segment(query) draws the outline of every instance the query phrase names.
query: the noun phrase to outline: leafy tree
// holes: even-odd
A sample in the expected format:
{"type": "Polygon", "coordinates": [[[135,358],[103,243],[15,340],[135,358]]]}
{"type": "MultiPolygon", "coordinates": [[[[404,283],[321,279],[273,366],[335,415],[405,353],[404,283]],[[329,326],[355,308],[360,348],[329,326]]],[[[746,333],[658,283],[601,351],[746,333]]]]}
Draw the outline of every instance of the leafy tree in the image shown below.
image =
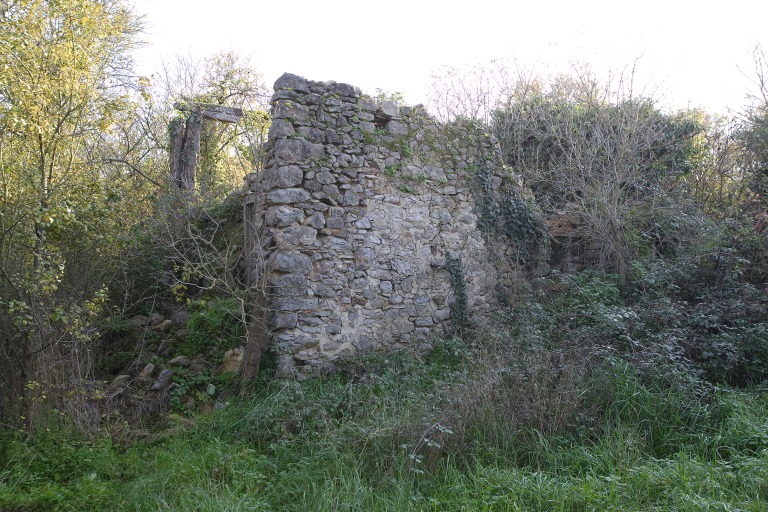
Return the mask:
{"type": "Polygon", "coordinates": [[[737,131],[736,136],[744,152],[742,164],[745,177],[749,182],[750,188],[754,195],[750,206],[753,214],[765,212],[768,208],[768,60],[762,47],[758,46],[753,53],[755,67],[754,76],[756,92],[750,95],[751,104],[742,115],[741,126],[737,131]]]}
{"type": "Polygon", "coordinates": [[[25,397],[28,411],[35,396],[31,390],[56,386],[58,391],[75,393],[74,387],[90,372],[89,342],[94,334],[90,322],[104,304],[106,293],[104,287],[110,254],[114,254],[116,239],[127,219],[120,207],[121,197],[117,184],[110,180],[110,171],[97,150],[99,137],[110,130],[120,115],[132,106],[126,89],[131,79],[129,54],[139,28],[138,20],[122,0],[18,0],[0,2],[0,213],[0,350],[1,354],[0,413],[6,416],[19,413],[18,397],[25,397]]]}
{"type": "Polygon", "coordinates": [[[738,215],[749,197],[749,180],[746,174],[749,156],[744,145],[740,140],[741,126],[738,120],[721,116],[709,115],[702,111],[695,110],[686,113],[700,128],[691,140],[692,148],[689,161],[691,168],[681,181],[685,193],[689,194],[697,206],[706,214],[714,218],[721,218],[738,215]]]}
{"type": "Polygon", "coordinates": [[[691,139],[699,127],[688,118],[662,114],[650,99],[632,96],[631,88],[603,86],[589,73],[569,77],[557,77],[546,89],[523,83],[515,89],[525,93],[512,95],[507,102],[492,113],[493,130],[499,140],[507,163],[524,178],[546,210],[565,214],[579,219],[580,228],[576,234],[598,253],[598,266],[623,275],[632,252],[630,230],[638,209],[666,193],[678,178],[690,172],[691,139]]]}

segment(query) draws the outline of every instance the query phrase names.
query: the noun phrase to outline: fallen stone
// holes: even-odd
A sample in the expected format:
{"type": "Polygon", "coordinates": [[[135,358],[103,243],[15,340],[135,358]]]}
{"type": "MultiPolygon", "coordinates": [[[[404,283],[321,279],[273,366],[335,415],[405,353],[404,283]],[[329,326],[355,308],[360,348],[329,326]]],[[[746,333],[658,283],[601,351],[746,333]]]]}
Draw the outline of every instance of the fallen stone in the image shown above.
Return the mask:
{"type": "Polygon", "coordinates": [[[169,366],[176,366],[185,367],[189,366],[190,362],[190,359],[186,356],[180,355],[171,359],[168,363],[169,366]]]}
{"type": "Polygon", "coordinates": [[[224,360],[222,365],[219,370],[221,373],[232,372],[238,371],[241,367],[243,355],[243,348],[235,348],[225,352],[224,356],[224,360]]]}
{"type": "Polygon", "coordinates": [[[139,374],[137,378],[143,380],[150,380],[153,375],[157,366],[151,363],[148,363],[142,370],[139,374]]]}
{"type": "Polygon", "coordinates": [[[124,390],[128,385],[131,379],[130,375],[118,375],[111,383],[104,392],[104,398],[112,398],[124,390]]]}
{"type": "Polygon", "coordinates": [[[173,326],[174,322],[169,319],[167,319],[162,321],[151,329],[156,332],[166,332],[173,326]]]}
{"type": "Polygon", "coordinates": [[[168,342],[168,340],[162,340],[159,347],[157,349],[157,354],[163,357],[165,357],[169,356],[171,352],[171,348],[168,342]]]}
{"type": "Polygon", "coordinates": [[[185,325],[190,319],[192,315],[185,309],[180,309],[171,315],[170,319],[174,324],[179,325],[185,325]]]}
{"type": "Polygon", "coordinates": [[[156,381],[150,389],[156,391],[161,391],[167,388],[171,385],[173,376],[174,376],[174,371],[170,369],[164,369],[159,375],[156,381]]]}

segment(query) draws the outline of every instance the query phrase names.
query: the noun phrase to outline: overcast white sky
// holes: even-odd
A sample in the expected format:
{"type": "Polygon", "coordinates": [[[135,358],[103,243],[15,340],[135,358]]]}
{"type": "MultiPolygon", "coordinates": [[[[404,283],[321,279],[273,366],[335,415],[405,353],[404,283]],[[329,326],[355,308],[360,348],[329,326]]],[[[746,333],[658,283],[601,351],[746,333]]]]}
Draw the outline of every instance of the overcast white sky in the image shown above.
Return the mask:
{"type": "Polygon", "coordinates": [[[669,107],[703,106],[711,111],[724,112],[727,106],[741,108],[751,87],[752,50],[759,41],[768,48],[768,1],[646,0],[642,2],[583,0],[527,1],[475,0],[465,2],[422,0],[355,1],[261,0],[134,0],[137,13],[145,15],[147,47],[136,53],[141,72],[149,75],[161,60],[183,52],[202,57],[224,49],[250,55],[252,64],[260,70],[269,86],[285,70],[313,80],[331,80],[350,83],[372,93],[376,88],[402,92],[410,104],[426,102],[431,75],[444,64],[460,67],[497,58],[516,60],[526,67],[554,71],[566,69],[573,61],[588,62],[596,69],[621,68],[639,57],[638,80],[661,88],[669,107]]]}

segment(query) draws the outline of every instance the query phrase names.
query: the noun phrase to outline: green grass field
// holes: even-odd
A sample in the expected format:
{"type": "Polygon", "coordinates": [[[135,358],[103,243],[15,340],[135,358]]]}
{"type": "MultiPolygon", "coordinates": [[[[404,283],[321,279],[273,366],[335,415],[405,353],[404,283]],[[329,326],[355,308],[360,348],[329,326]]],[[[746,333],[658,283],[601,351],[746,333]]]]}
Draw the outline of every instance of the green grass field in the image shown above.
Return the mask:
{"type": "Polygon", "coordinates": [[[0,476],[0,510],[140,511],[370,510],[768,510],[768,394],[759,390],[729,390],[682,382],[645,381],[636,368],[618,360],[595,362],[560,360],[552,350],[522,351],[486,341],[470,346],[457,341],[438,342],[431,354],[421,358],[407,354],[376,355],[349,363],[338,375],[299,382],[274,379],[265,374],[255,395],[207,416],[171,415],[165,427],[140,440],[118,424],[87,441],[53,421],[33,437],[12,436],[4,438],[0,476]]]}

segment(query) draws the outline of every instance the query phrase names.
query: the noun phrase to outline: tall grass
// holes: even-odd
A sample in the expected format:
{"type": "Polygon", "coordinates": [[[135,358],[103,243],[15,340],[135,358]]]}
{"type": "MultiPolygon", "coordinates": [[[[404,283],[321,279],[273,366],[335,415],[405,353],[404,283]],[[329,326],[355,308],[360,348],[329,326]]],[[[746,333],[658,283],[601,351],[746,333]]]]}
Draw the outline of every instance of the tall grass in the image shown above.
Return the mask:
{"type": "Polygon", "coordinates": [[[467,339],[434,340],[431,352],[421,356],[405,353],[377,354],[346,362],[336,375],[291,382],[266,373],[248,400],[234,400],[211,416],[169,417],[169,426],[149,439],[125,443],[107,435],[87,440],[54,420],[34,437],[5,436],[0,452],[0,510],[230,511],[277,510],[359,511],[422,510],[469,511],[498,510],[768,510],[768,396],[760,388],[736,390],[709,385],[685,364],[646,344],[640,352],[631,323],[638,319],[624,306],[610,281],[597,277],[546,300],[530,301],[510,313],[509,318],[467,339]]]}
{"type": "Polygon", "coordinates": [[[0,487],[0,508],[24,510],[484,510],[765,510],[768,494],[768,402],[761,392],[714,391],[702,396],[682,387],[644,383],[635,368],[621,361],[587,362],[539,352],[526,356],[510,349],[508,358],[498,356],[499,347],[470,346],[451,340],[438,346],[426,361],[405,353],[359,360],[340,375],[297,382],[271,380],[251,399],[237,403],[174,434],[128,446],[114,446],[107,437],[88,442],[55,427],[33,439],[6,440],[0,487]]]}

